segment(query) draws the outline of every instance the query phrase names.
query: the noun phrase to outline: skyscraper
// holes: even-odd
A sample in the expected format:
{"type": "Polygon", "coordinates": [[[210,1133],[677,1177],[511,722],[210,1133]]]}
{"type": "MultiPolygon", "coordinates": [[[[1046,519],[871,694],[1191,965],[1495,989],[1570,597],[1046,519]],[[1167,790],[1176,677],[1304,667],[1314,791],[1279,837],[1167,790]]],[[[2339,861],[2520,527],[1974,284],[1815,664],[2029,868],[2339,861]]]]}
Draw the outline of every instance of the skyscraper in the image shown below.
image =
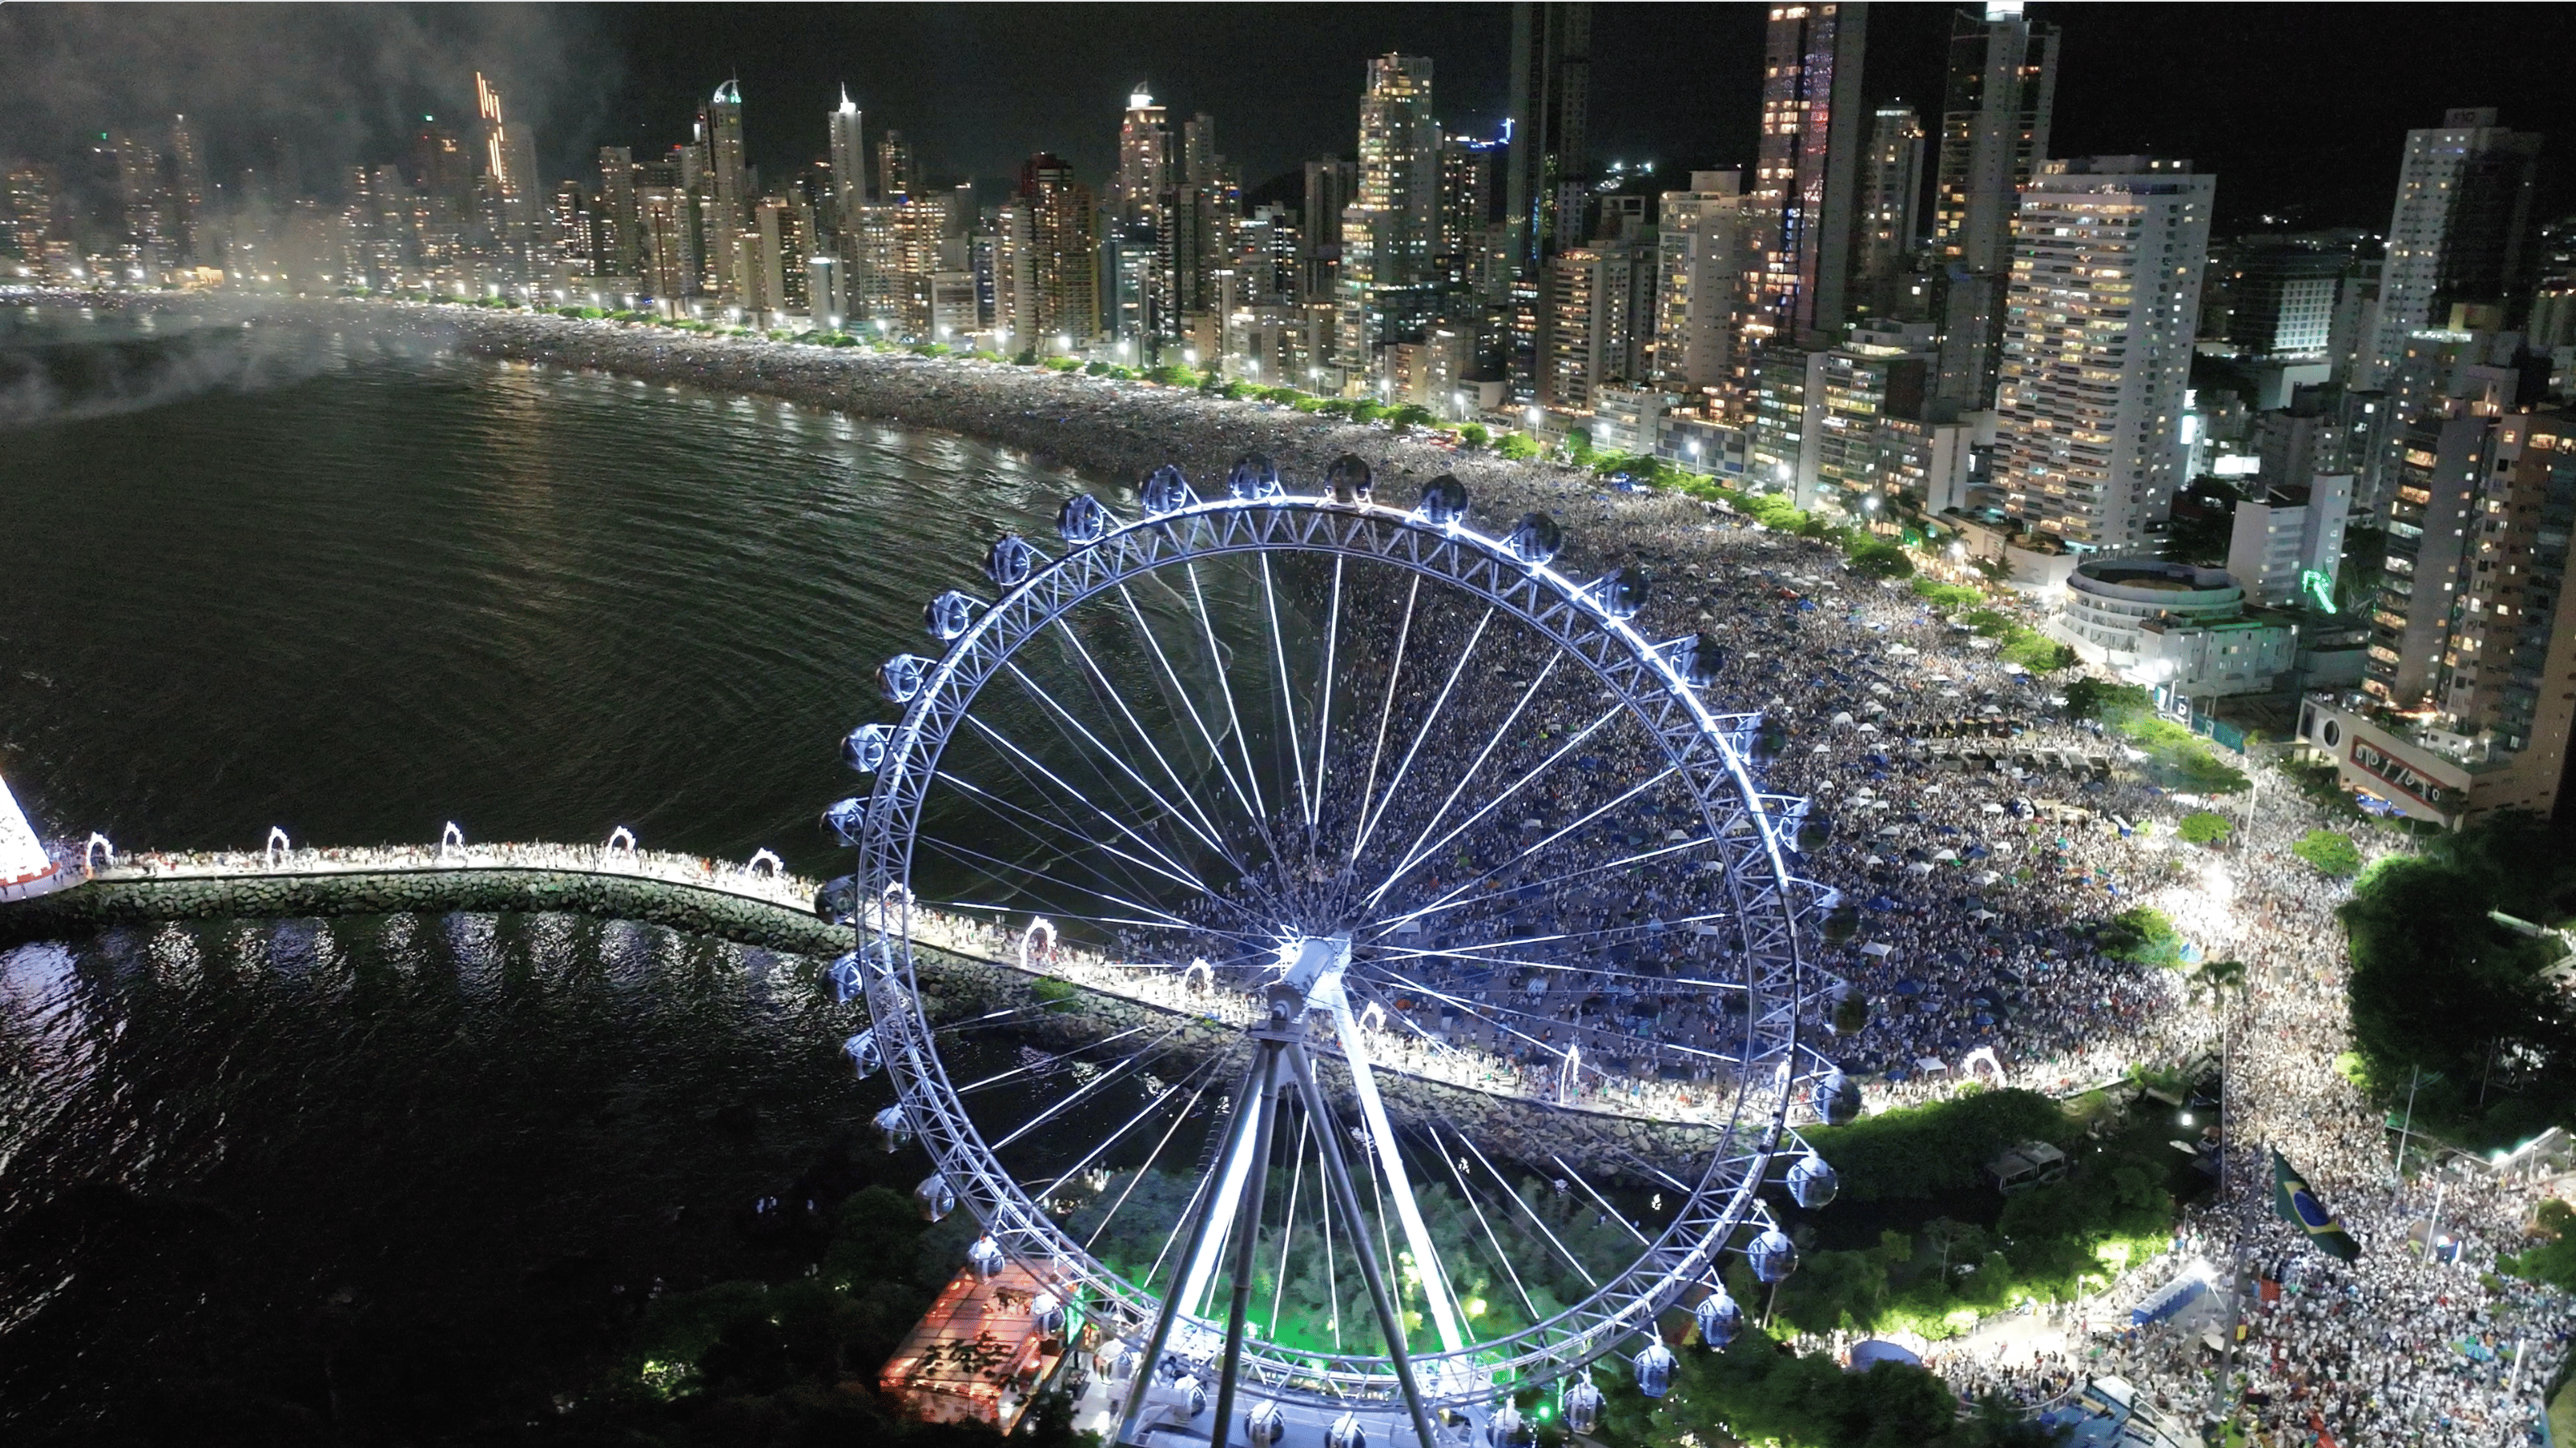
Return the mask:
{"type": "Polygon", "coordinates": [[[833,174],[834,206],[834,229],[845,234],[857,231],[860,207],[868,200],[868,157],[863,138],[862,111],[848,96],[843,85],[839,107],[829,115],[829,155],[833,174]]]}
{"type": "Polygon", "coordinates": [[[713,276],[720,293],[735,285],[736,236],[748,219],[748,197],[746,193],[739,82],[730,79],[716,88],[705,111],[702,143],[708,148],[707,165],[712,174],[713,203],[704,217],[707,256],[711,259],[713,276]]]}
{"type": "Polygon", "coordinates": [[[1389,293],[1424,282],[1438,231],[1440,128],[1432,113],[1433,62],[1428,58],[1390,54],[1368,61],[1366,90],[1361,100],[1355,196],[1343,213],[1337,325],[1340,365],[1357,375],[1374,372],[1378,347],[1395,340],[1404,323],[1388,315],[1389,293]]]}
{"type": "Polygon", "coordinates": [[[877,146],[878,198],[892,205],[915,195],[920,186],[914,151],[900,131],[888,129],[877,146]]]}
{"type": "Polygon", "coordinates": [[[505,216],[520,226],[533,223],[542,204],[543,191],[537,172],[532,131],[525,122],[513,124],[505,120],[501,95],[479,71],[475,78],[479,122],[482,128],[485,174],[493,184],[505,216]]]}
{"type": "Polygon", "coordinates": [[[1050,153],[1036,153],[1022,167],[1018,202],[1027,209],[1034,278],[1034,311],[1014,343],[1044,351],[1061,345],[1086,346],[1099,331],[1097,269],[1098,249],[1091,192],[1075,180],[1070,166],[1050,153]]]}
{"type": "Polygon", "coordinates": [[[2181,429],[2216,177],[2191,172],[2189,162],[2126,156],[2046,162],[2023,196],[2015,236],[1997,400],[1996,472],[2010,512],[2031,531],[2050,535],[2079,551],[2130,552],[2146,544],[2149,525],[2165,519],[2184,468],[2181,429]]]}
{"type": "Polygon", "coordinates": [[[1944,102],[1933,220],[1932,257],[1944,278],[1941,302],[1944,343],[1936,395],[1955,408],[1980,411],[1992,402],[2010,257],[2011,229],[2021,192],[2047,154],[2059,45],[2058,28],[2025,20],[2019,0],[1992,0],[1981,13],[1961,10],[1954,17],[1944,102]]]}
{"type": "Polygon", "coordinates": [[[1913,109],[1898,99],[1875,109],[1861,188],[1861,235],[1854,277],[1863,282],[1881,282],[1899,273],[1916,242],[1916,223],[1923,173],[1925,134],[1913,109]]]}
{"type": "Polygon", "coordinates": [[[602,251],[606,271],[614,275],[632,277],[641,275],[643,247],[635,183],[635,168],[630,147],[601,147],[599,153],[601,177],[599,208],[607,233],[602,251]]]}
{"type": "Polygon", "coordinates": [[[172,117],[170,161],[174,225],[181,248],[189,261],[201,265],[209,264],[209,250],[198,236],[209,191],[208,176],[201,139],[188,117],[183,114],[172,117]]]}
{"type": "Polygon", "coordinates": [[[1747,277],[1749,308],[1746,324],[1755,337],[1797,342],[1837,336],[1843,326],[1863,147],[1861,80],[1865,34],[1865,4],[1844,2],[1773,5],[1769,11],[1759,143],[1751,193],[1763,211],[1766,229],[1759,262],[1747,277]]]}
{"type": "Polygon", "coordinates": [[[1653,381],[1669,391],[1694,393],[1720,385],[1730,374],[1739,288],[1749,227],[1739,171],[1692,173],[1689,190],[1662,194],[1659,216],[1656,315],[1651,345],[1653,381]]]}
{"type": "Polygon", "coordinates": [[[1518,274],[1533,275],[1550,254],[1586,239],[1585,217],[1590,169],[1587,148],[1591,6],[1587,3],[1560,3],[1556,0],[1523,0],[1513,6],[1510,111],[1504,205],[1518,274]]]}
{"type": "Polygon", "coordinates": [[[1305,232],[1300,300],[1311,302],[1331,302],[1336,292],[1335,283],[1340,259],[1342,214],[1356,188],[1356,168],[1353,163],[1335,158],[1305,162],[1303,195],[1305,232]]]}
{"type": "Polygon", "coordinates": [[[2410,129],[2386,243],[2376,321],[2358,382],[2367,388],[2381,385],[2404,350],[2408,332],[2450,325],[2453,306],[2492,307],[2493,315],[2468,319],[2473,327],[2496,328],[2518,319],[2508,313],[2526,297],[2536,253],[2530,233],[2530,209],[2540,137],[2500,127],[2494,108],[2450,110],[2441,127],[2410,129]]]}

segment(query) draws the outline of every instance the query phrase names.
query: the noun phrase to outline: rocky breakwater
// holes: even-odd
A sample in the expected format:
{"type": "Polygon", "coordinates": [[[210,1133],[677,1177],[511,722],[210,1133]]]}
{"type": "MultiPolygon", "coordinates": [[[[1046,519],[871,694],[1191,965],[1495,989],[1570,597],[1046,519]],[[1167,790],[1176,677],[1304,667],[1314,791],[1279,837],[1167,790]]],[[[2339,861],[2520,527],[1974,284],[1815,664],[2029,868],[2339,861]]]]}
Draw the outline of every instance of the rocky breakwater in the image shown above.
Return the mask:
{"type": "Polygon", "coordinates": [[[377,914],[562,912],[639,921],[782,952],[829,956],[849,947],[850,933],[805,913],[730,892],[651,878],[532,868],[356,871],[103,879],[0,910],[0,944],[79,937],[105,927],[175,920],[234,918],[306,918],[377,914]]]}
{"type": "MultiPolygon", "coordinates": [[[[815,967],[852,947],[852,931],[790,906],[719,888],[639,875],[511,866],[183,874],[98,879],[47,897],[0,907],[0,945],[79,937],[101,929],[177,920],[313,918],[406,913],[566,913],[637,921],[803,957],[815,967]]],[[[1598,1183],[1664,1185],[1666,1177],[1691,1178],[1718,1144],[1718,1131],[1703,1124],[1652,1119],[1474,1090],[1381,1067],[1373,1073],[1390,1117],[1403,1124],[1463,1135],[1488,1154],[1545,1175],[1557,1159],[1598,1183]]],[[[924,1011],[933,1022],[968,1020],[1017,1009],[1004,1031],[1036,1048],[1063,1053],[1098,1046],[1127,1031],[1174,1032],[1170,1045],[1188,1056],[1242,1053],[1247,1037],[1237,1024],[1087,987],[990,959],[919,945],[913,958],[924,1011]]],[[[1337,1056],[1318,1050],[1319,1078],[1338,1108],[1357,1114],[1349,1073],[1337,1056]]]]}
{"type": "MultiPolygon", "coordinates": [[[[1663,1187],[1673,1178],[1692,1179],[1719,1146],[1720,1131],[1710,1125],[1647,1118],[1588,1108],[1568,1108],[1516,1096],[1474,1090],[1380,1066],[1372,1073],[1390,1117],[1400,1124],[1464,1136],[1489,1155],[1545,1176],[1556,1158],[1598,1184],[1663,1187]]],[[[1016,1009],[1007,1032],[1037,1049],[1070,1053],[1138,1028],[1158,1032],[1179,1028],[1173,1044],[1189,1054],[1246,1053],[1248,1039],[1240,1026],[1209,1016],[1193,1016],[1153,1003],[1101,992],[992,961],[920,948],[914,958],[925,1011],[934,1021],[970,1019],[1016,1009]]],[[[1337,1056],[1317,1050],[1319,1082],[1338,1109],[1357,1115],[1348,1068],[1337,1056]]]]}

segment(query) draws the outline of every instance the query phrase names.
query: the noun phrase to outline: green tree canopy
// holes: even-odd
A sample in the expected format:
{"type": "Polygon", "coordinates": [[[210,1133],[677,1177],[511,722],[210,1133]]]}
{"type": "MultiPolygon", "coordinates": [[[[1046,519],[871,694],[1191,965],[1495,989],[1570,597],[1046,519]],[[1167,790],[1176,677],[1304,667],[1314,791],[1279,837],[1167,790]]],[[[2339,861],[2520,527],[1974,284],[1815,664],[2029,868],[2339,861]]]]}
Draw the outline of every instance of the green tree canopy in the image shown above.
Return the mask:
{"type": "Polygon", "coordinates": [[[2185,842],[2198,845],[2212,845],[2224,843],[2232,834],[2233,823],[2224,816],[2210,811],[2198,811],[2184,817],[2178,825],[2178,835],[2185,842]]]}
{"type": "Polygon", "coordinates": [[[2330,878],[2348,878],[2358,873],[2362,862],[2359,848],[2349,836],[2333,830],[2320,829],[2309,832],[2292,846],[2293,854],[2330,878]]]}

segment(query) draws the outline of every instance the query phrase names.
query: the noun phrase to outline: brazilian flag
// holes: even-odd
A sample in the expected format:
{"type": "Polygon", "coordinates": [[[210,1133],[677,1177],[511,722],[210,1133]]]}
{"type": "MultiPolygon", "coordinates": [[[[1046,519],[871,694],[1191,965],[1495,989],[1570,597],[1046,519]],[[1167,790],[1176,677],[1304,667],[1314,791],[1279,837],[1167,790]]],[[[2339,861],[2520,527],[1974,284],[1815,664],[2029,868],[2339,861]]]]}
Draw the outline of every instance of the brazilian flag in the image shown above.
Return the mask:
{"type": "Polygon", "coordinates": [[[2272,1156],[2275,1179],[2275,1211],[2281,1218],[2301,1227],[2317,1249],[2346,1262],[2355,1261],[2360,1253],[2359,1245],[2323,1206],[2294,1167],[2275,1149],[2272,1156]]]}

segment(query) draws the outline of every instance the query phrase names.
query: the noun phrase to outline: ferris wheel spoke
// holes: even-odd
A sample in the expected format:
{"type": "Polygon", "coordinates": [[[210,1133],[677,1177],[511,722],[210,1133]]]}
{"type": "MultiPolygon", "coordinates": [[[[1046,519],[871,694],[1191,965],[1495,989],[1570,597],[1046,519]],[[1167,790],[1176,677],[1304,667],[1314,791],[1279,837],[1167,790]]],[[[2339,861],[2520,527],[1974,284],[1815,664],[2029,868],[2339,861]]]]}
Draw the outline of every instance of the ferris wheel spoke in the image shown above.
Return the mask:
{"type": "MultiPolygon", "coordinates": [[[[1569,882],[1587,875],[1634,866],[1667,855],[1719,843],[1713,838],[1703,836],[1532,881],[1523,881],[1509,888],[1516,890],[1541,889],[1569,882]]],[[[1474,888],[1475,881],[1451,891],[1429,904],[1373,924],[1385,927],[1376,933],[1382,937],[1388,929],[1441,912],[1491,902],[1493,896],[1460,898],[1465,892],[1474,888]]]]}
{"type": "Polygon", "coordinates": [[[1338,636],[1345,563],[1343,556],[1337,553],[1334,558],[1334,571],[1325,637],[1326,653],[1322,678],[1321,701],[1317,716],[1317,742],[1314,790],[1309,802],[1308,824],[1311,831],[1316,826],[1329,772],[1332,704],[1336,670],[1338,636]]]}
{"type": "Polygon", "coordinates": [[[1283,716],[1297,784],[1300,811],[1310,829],[1315,822],[1314,800],[1308,784],[1302,744],[1296,722],[1295,692],[1289,676],[1284,638],[1280,629],[1272,574],[1267,553],[1259,556],[1265,606],[1268,616],[1270,641],[1279,679],[1278,712],[1283,716]]]}
{"type": "MultiPolygon", "coordinates": [[[[1505,963],[1506,957],[1487,957],[1485,952],[1559,942],[1589,941],[1625,944],[1629,939],[1669,932],[1671,928],[1733,917],[1730,910],[1682,917],[1662,922],[1662,932],[1652,923],[1626,924],[1537,936],[1508,938],[1441,948],[1376,947],[1380,958],[1443,958],[1477,962],[1490,959],[1495,963],[1505,963]]],[[[1510,962],[1528,965],[1543,965],[1547,963],[1523,960],[1510,962]]]]}
{"type": "MultiPolygon", "coordinates": [[[[1471,814],[1439,840],[1426,845],[1422,842],[1473,776],[1474,768],[1462,779],[1405,856],[1380,884],[1365,898],[1372,906],[1413,868],[1517,796],[1623,711],[1625,706],[1612,707],[1471,814]]],[[[1499,731],[1476,761],[1477,769],[1501,737],[1499,731]]],[[[1543,668],[1541,680],[1534,680],[1530,692],[1524,695],[1520,705],[1524,708],[1547,672],[1543,668]]],[[[1517,706],[1503,727],[1506,731],[1522,710],[1517,706]]],[[[1555,666],[1552,657],[1547,668],[1555,666]]]]}
{"type": "MultiPolygon", "coordinates": [[[[1353,827],[1365,825],[1369,801],[1373,798],[1393,705],[1400,680],[1421,582],[1420,575],[1413,575],[1409,580],[1406,602],[1388,675],[1368,771],[1358,799],[1358,811],[1353,827]]],[[[1355,838],[1349,858],[1355,864],[1365,833],[1355,838]]]]}
{"type": "Polygon", "coordinates": [[[1523,776],[1515,784],[1483,805],[1437,842],[1426,843],[1494,751],[1499,747],[1562,659],[1562,654],[1551,656],[1476,755],[1386,877],[1365,899],[1371,906],[1419,862],[1480,821],[1514,795],[1522,786],[1545,770],[1563,751],[1523,776]]]}
{"type": "Polygon", "coordinates": [[[1470,1185],[1456,1158],[1451,1157],[1436,1125],[1425,1123],[1434,1147],[1459,1190],[1460,1198],[1475,1217],[1493,1260],[1507,1275],[1533,1323],[1542,1321],[1546,1315],[1540,1312],[1485,1214],[1476,1192],[1470,1185]]]}
{"type": "Polygon", "coordinates": [[[1128,1072],[1159,1059],[1157,1048],[1185,1029],[1186,1023],[1173,1027],[1097,1075],[1090,1081],[1041,1110],[1020,1126],[989,1145],[988,1150],[999,1152],[1111,1082],[1121,1078],[1128,1072]]]}
{"type": "MultiPolygon", "coordinates": [[[[978,1092],[1038,1071],[1041,1067],[1023,1064],[954,1088],[955,1094],[962,1096],[978,1092]]],[[[1101,1045],[1139,1033],[1148,1028],[1140,1026],[1129,1028],[1094,1044],[1101,1045]]]]}
{"type": "Polygon", "coordinates": [[[1540,1215],[1501,1172],[1496,1168],[1469,1136],[1462,1132],[1459,1141],[1487,1172],[1566,1263],[1590,1286],[1597,1288],[1599,1283],[1587,1264],[1567,1247],[1540,1215]]]}
{"type": "MultiPolygon", "coordinates": [[[[1352,857],[1354,862],[1400,790],[1411,765],[1423,744],[1430,735],[1459,679],[1471,660],[1487,626],[1496,612],[1490,606],[1480,618],[1435,700],[1429,714],[1413,730],[1413,736],[1385,793],[1378,798],[1375,814],[1370,815],[1353,847],[1352,857]]],[[[1369,802],[1363,797],[1364,810],[1369,802]]]]}
{"type": "Polygon", "coordinates": [[[1181,1090],[1213,1072],[1217,1058],[1208,1058],[1178,1082],[1165,1085],[1149,1096],[1144,1107],[1125,1121],[1072,1166],[1031,1190],[1030,1196],[1040,1199],[1091,1167],[1139,1125],[1150,1119],[1181,1090]]]}
{"type": "MultiPolygon", "coordinates": [[[[946,840],[924,840],[924,845],[953,857],[990,864],[995,867],[994,875],[997,881],[1008,874],[1024,875],[1066,889],[1090,895],[1124,908],[1162,917],[1164,927],[1195,931],[1200,928],[1178,916],[1092,886],[1078,884],[1026,865],[1001,859],[946,840]]],[[[1072,919],[1085,918],[1065,911],[1062,918],[1072,919]]]]}
{"type": "MultiPolygon", "coordinates": [[[[1050,862],[1066,858],[1073,852],[1060,842],[1051,841],[1020,822],[1029,818],[1072,837],[1084,852],[1099,850],[1121,860],[1140,864],[1059,821],[1025,810],[943,771],[937,777],[962,789],[985,796],[976,803],[992,806],[999,823],[1012,828],[1038,848],[1050,862]]],[[[1167,920],[1180,921],[1177,915],[1089,886],[1078,885],[1050,874],[1034,865],[978,852],[943,839],[930,839],[923,842],[954,857],[988,862],[995,868],[981,872],[995,883],[1005,883],[1012,875],[1024,875],[1109,900],[1122,906],[1163,915],[1167,920]]],[[[1117,883],[1134,890],[1142,883],[1123,864],[1116,867],[1117,883]]]]}
{"type": "Polygon", "coordinates": [[[1175,798],[1187,805],[1199,828],[1192,830],[1222,854],[1239,877],[1249,872],[1192,791],[1166,756],[1154,736],[1136,716],[1122,691],[1107,677],[1077,633],[1059,616],[1053,623],[1082,662],[1096,692],[1113,703],[1169,781],[1175,798]]]}
{"type": "MultiPolygon", "coordinates": [[[[1679,771],[1678,765],[1671,766],[1642,781],[1500,862],[1487,877],[1498,875],[1512,865],[1526,859],[1663,781],[1679,771]]],[[[1472,883],[1452,892],[1457,895],[1473,888],[1472,883]]],[[[1389,925],[1377,933],[1382,937],[1393,926],[1389,925]]],[[[1410,917],[1398,916],[1393,923],[1399,923],[1410,917]]]]}
{"type": "Polygon", "coordinates": [[[1093,845],[1159,873],[1196,892],[1216,897],[1217,892],[1111,811],[1097,804],[989,725],[969,714],[966,721],[991,740],[1046,778],[1161,863],[1152,866],[1081,830],[1074,831],[1093,845]]]}
{"type": "MultiPolygon", "coordinates": [[[[1183,685],[1159,640],[1126,585],[1121,583],[1118,590],[1136,627],[1153,653],[1173,696],[1177,698],[1208,749],[1211,762],[1216,766],[1248,818],[1254,822],[1257,834],[1267,843],[1270,839],[1263,818],[1226,759],[1224,751],[1202,717],[1188,689],[1183,685]]],[[[1255,879],[1248,871],[1241,877],[1249,883],[1255,879]]]]}
{"type": "Polygon", "coordinates": [[[1210,664],[1226,706],[1228,720],[1242,761],[1254,811],[1253,822],[1275,859],[1281,855],[1276,839],[1272,837],[1269,811],[1261,792],[1258,771],[1251,758],[1248,735],[1243,727],[1230,684],[1227,654],[1217,641],[1196,565],[1192,563],[1183,566],[1190,582],[1191,597],[1209,653],[1210,664]]]}
{"type": "Polygon", "coordinates": [[[1561,1156],[1551,1154],[1550,1161],[1585,1191],[1609,1220],[1615,1221],[1641,1245],[1650,1245],[1650,1239],[1613,1205],[1577,1170],[1566,1163],[1561,1156]]]}
{"type": "MultiPolygon", "coordinates": [[[[1084,746],[1118,768],[1169,819],[1222,853],[1222,846],[1211,837],[1200,834],[1194,823],[1077,719],[1046,691],[1027,678],[1017,666],[1006,662],[1005,668],[1033,700],[1049,713],[1060,734],[1079,751],[1084,746]]],[[[1115,787],[1116,781],[1103,774],[1103,781],[1115,787]]]]}
{"type": "MultiPolygon", "coordinates": [[[[1177,1110],[1163,1135],[1083,1244],[1086,1253],[1094,1248],[1134,1192],[1152,1173],[1156,1162],[1194,1110],[1208,1088],[1222,1074],[1216,1069],[1223,1056],[1212,1056],[1202,1069],[1203,1078],[1188,1100],[1177,1110]]],[[[1154,1265],[1135,1285],[1149,1289],[1162,1259],[1158,1256],[1154,1265]]]]}

